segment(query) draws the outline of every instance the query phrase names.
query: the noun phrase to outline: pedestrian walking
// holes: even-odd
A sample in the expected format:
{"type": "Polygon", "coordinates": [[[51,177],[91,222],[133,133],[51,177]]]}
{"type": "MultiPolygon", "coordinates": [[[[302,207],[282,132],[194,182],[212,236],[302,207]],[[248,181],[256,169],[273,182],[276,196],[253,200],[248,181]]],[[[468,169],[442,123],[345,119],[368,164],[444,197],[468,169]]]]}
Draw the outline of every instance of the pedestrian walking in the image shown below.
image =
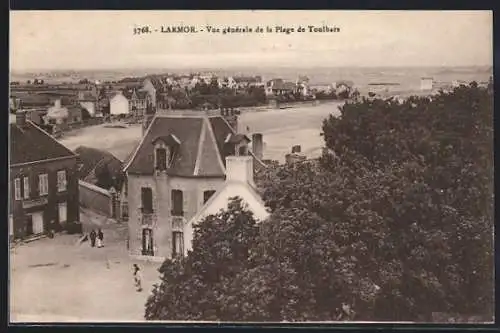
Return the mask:
{"type": "Polygon", "coordinates": [[[102,231],[99,227],[97,235],[97,247],[99,248],[103,247],[103,240],[104,236],[102,231]]]}
{"type": "Polygon", "coordinates": [[[141,271],[137,264],[133,264],[134,271],[133,276],[134,274],[134,280],[135,286],[137,291],[140,292],[142,291],[142,276],[141,271]]]}
{"type": "Polygon", "coordinates": [[[95,231],[96,230],[92,229],[89,236],[90,238],[91,243],[90,241],[90,243],[91,247],[95,247],[96,241],[96,236],[97,236],[95,231]]]}

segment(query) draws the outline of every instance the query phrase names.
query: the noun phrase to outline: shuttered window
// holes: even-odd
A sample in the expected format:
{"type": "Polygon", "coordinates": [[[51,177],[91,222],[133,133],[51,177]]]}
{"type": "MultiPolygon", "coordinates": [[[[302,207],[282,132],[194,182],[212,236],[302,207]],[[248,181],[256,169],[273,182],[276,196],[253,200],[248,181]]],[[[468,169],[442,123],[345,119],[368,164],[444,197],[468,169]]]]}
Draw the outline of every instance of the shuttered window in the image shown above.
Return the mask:
{"type": "Polygon", "coordinates": [[[171,194],[172,198],[172,215],[175,216],[183,216],[183,192],[180,190],[172,190],[171,194]]]}
{"type": "Polygon", "coordinates": [[[141,197],[142,209],[143,213],[152,213],[153,211],[153,198],[152,189],[148,187],[145,187],[141,188],[141,197]]]}
{"type": "Polygon", "coordinates": [[[66,190],[67,188],[67,183],[66,172],[65,170],[61,170],[57,172],[57,186],[58,192],[62,192],[66,190]]]}
{"type": "Polygon", "coordinates": [[[40,174],[39,177],[39,194],[42,195],[48,195],[48,174],[40,174]]]}
{"type": "Polygon", "coordinates": [[[15,200],[21,200],[21,183],[20,178],[15,178],[14,181],[14,194],[15,200]]]}
{"type": "Polygon", "coordinates": [[[181,232],[175,231],[177,232],[173,232],[173,244],[172,255],[173,257],[177,256],[182,255],[184,250],[183,233],[181,232]]]}
{"type": "Polygon", "coordinates": [[[159,170],[166,170],[167,166],[167,152],[165,148],[157,148],[156,151],[156,169],[159,170]]]}

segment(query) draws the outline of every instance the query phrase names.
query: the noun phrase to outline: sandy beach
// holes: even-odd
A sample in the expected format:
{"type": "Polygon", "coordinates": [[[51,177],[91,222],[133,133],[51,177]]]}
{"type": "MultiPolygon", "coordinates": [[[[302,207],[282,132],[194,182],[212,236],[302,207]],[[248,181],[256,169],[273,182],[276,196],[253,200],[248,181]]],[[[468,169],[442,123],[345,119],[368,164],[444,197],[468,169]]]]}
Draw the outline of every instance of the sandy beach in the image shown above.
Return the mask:
{"type": "MultiPolygon", "coordinates": [[[[243,112],[239,120],[239,128],[241,132],[249,134],[259,132],[263,134],[263,139],[265,143],[264,158],[284,161],[284,155],[289,152],[292,146],[298,144],[302,146],[302,151],[309,157],[319,156],[324,141],[320,135],[322,122],[330,114],[340,115],[338,108],[343,102],[335,101],[314,105],[299,105],[295,107],[283,109],[267,109],[261,112],[243,112]]],[[[140,141],[141,137],[141,125],[131,125],[126,128],[106,128],[104,124],[80,129],[66,135],[59,141],[72,150],[81,145],[106,150],[122,160],[126,158],[140,141]]]]}

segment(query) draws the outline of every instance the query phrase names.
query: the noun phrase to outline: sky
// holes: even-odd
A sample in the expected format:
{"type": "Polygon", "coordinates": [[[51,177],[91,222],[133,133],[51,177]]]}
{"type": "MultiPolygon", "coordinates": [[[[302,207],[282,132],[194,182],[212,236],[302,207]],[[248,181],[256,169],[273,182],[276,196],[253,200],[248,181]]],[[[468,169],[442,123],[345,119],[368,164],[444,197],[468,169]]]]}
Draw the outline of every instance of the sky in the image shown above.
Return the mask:
{"type": "Polygon", "coordinates": [[[436,66],[491,66],[493,62],[492,29],[492,11],[319,11],[310,11],[10,11],[10,63],[12,71],[51,70],[173,68],[257,66],[345,67],[436,66]],[[222,29],[226,27],[270,27],[274,31],[269,33],[239,33],[225,34],[207,32],[207,25],[222,29]],[[160,33],[161,27],[180,25],[196,26],[198,33],[160,33]],[[299,26],[306,28],[310,25],[318,27],[326,26],[339,28],[340,32],[296,32],[299,26]],[[134,27],[149,26],[152,32],[148,34],[134,35],[134,27]],[[289,34],[275,32],[275,26],[292,28],[296,31],[289,34]]]}

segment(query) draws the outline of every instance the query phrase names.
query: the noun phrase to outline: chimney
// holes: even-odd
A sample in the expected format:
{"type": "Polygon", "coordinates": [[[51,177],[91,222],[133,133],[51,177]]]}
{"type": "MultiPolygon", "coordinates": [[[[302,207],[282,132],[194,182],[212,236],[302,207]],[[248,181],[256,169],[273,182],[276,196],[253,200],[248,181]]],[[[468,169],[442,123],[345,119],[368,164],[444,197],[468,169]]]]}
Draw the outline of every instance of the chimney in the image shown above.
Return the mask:
{"type": "Polygon", "coordinates": [[[254,133],[252,136],[252,151],[256,158],[262,160],[263,156],[263,137],[262,133],[254,133]]]}
{"type": "Polygon", "coordinates": [[[249,183],[250,185],[255,186],[253,174],[253,156],[226,156],[226,181],[236,181],[249,183]]]}
{"type": "Polygon", "coordinates": [[[292,147],[291,153],[293,154],[294,153],[301,153],[301,146],[299,145],[295,145],[293,146],[292,147]]]}
{"type": "Polygon", "coordinates": [[[20,110],[16,112],[16,125],[20,127],[24,127],[26,124],[26,111],[25,111],[20,110]]]}
{"type": "Polygon", "coordinates": [[[57,108],[61,108],[61,101],[62,100],[58,99],[56,100],[55,101],[54,106],[57,108]]]}
{"type": "Polygon", "coordinates": [[[286,164],[294,164],[298,162],[301,162],[306,160],[306,156],[298,154],[299,153],[293,153],[291,154],[286,154],[285,157],[286,164]]]}

